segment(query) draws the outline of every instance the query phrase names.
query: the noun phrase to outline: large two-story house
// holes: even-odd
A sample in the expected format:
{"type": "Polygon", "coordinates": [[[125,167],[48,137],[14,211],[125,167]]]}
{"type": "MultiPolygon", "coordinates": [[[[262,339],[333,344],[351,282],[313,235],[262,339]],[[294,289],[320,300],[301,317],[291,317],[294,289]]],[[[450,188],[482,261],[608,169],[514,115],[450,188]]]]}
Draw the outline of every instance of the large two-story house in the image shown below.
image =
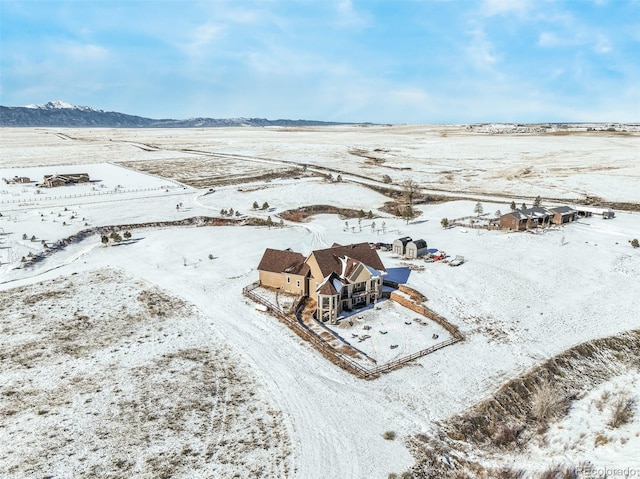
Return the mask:
{"type": "Polygon", "coordinates": [[[386,270],[376,250],[372,249],[368,243],[360,243],[344,246],[335,244],[330,248],[312,251],[308,257],[289,250],[266,249],[258,268],[261,286],[275,288],[287,293],[308,296],[317,303],[317,318],[334,324],[342,311],[371,304],[382,296],[382,280],[386,270]]]}

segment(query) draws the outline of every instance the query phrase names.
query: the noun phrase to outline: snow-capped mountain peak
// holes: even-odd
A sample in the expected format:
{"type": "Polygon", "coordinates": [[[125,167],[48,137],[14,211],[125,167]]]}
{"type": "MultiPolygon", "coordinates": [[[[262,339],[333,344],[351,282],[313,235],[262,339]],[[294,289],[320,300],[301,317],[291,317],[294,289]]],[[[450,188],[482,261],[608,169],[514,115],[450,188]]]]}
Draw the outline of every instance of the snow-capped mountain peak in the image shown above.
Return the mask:
{"type": "Polygon", "coordinates": [[[55,100],[56,101],[51,101],[44,104],[32,104],[26,105],[26,108],[38,109],[47,110],[64,109],[68,109],[84,111],[94,111],[98,112],[103,110],[98,110],[88,106],[79,106],[73,105],[65,101],[55,100]]]}

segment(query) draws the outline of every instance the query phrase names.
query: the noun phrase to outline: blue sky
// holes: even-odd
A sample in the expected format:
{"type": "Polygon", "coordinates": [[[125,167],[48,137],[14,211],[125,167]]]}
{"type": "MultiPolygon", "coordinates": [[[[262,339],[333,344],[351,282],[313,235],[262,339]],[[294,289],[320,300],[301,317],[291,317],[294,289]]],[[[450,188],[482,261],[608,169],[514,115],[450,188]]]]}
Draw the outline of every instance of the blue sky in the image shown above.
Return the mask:
{"type": "Polygon", "coordinates": [[[0,0],[0,105],[19,106],[56,100],[156,118],[229,117],[255,117],[391,123],[442,123],[588,121],[640,122],[640,0],[208,0],[202,1],[0,0]]]}

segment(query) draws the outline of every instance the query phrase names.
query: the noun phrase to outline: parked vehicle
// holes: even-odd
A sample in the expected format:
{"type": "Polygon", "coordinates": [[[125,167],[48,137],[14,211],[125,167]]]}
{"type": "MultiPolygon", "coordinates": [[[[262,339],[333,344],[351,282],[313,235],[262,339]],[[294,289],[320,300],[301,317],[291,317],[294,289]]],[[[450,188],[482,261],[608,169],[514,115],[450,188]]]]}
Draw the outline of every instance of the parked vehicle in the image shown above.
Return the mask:
{"type": "Polygon", "coordinates": [[[457,255],[456,256],[456,257],[448,263],[450,267],[451,266],[458,266],[464,263],[465,261],[463,256],[457,255]]]}

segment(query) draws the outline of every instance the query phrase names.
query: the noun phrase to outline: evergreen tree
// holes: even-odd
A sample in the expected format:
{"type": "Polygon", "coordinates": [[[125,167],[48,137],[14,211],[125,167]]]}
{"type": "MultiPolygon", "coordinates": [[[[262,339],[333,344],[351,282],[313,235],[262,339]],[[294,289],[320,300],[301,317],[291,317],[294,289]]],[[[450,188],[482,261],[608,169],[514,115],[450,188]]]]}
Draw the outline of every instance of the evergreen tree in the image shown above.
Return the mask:
{"type": "Polygon", "coordinates": [[[511,210],[514,211],[517,209],[515,202],[516,201],[512,201],[510,207],[511,210]]]}
{"type": "Polygon", "coordinates": [[[253,206],[252,206],[254,210],[257,210],[259,207],[259,205],[257,201],[254,201],[253,204],[253,206]]]}
{"type": "Polygon", "coordinates": [[[537,196],[534,201],[533,206],[535,207],[539,207],[541,205],[542,199],[540,196],[537,196]]]}
{"type": "Polygon", "coordinates": [[[481,203],[482,202],[477,202],[474,208],[474,212],[479,216],[483,213],[483,207],[481,203]]]}
{"type": "Polygon", "coordinates": [[[449,221],[448,218],[442,218],[441,223],[442,227],[446,229],[449,225],[449,221]]]}
{"type": "Polygon", "coordinates": [[[267,210],[269,207],[268,201],[267,203],[266,200],[263,204],[261,209],[263,210],[267,210]]]}

